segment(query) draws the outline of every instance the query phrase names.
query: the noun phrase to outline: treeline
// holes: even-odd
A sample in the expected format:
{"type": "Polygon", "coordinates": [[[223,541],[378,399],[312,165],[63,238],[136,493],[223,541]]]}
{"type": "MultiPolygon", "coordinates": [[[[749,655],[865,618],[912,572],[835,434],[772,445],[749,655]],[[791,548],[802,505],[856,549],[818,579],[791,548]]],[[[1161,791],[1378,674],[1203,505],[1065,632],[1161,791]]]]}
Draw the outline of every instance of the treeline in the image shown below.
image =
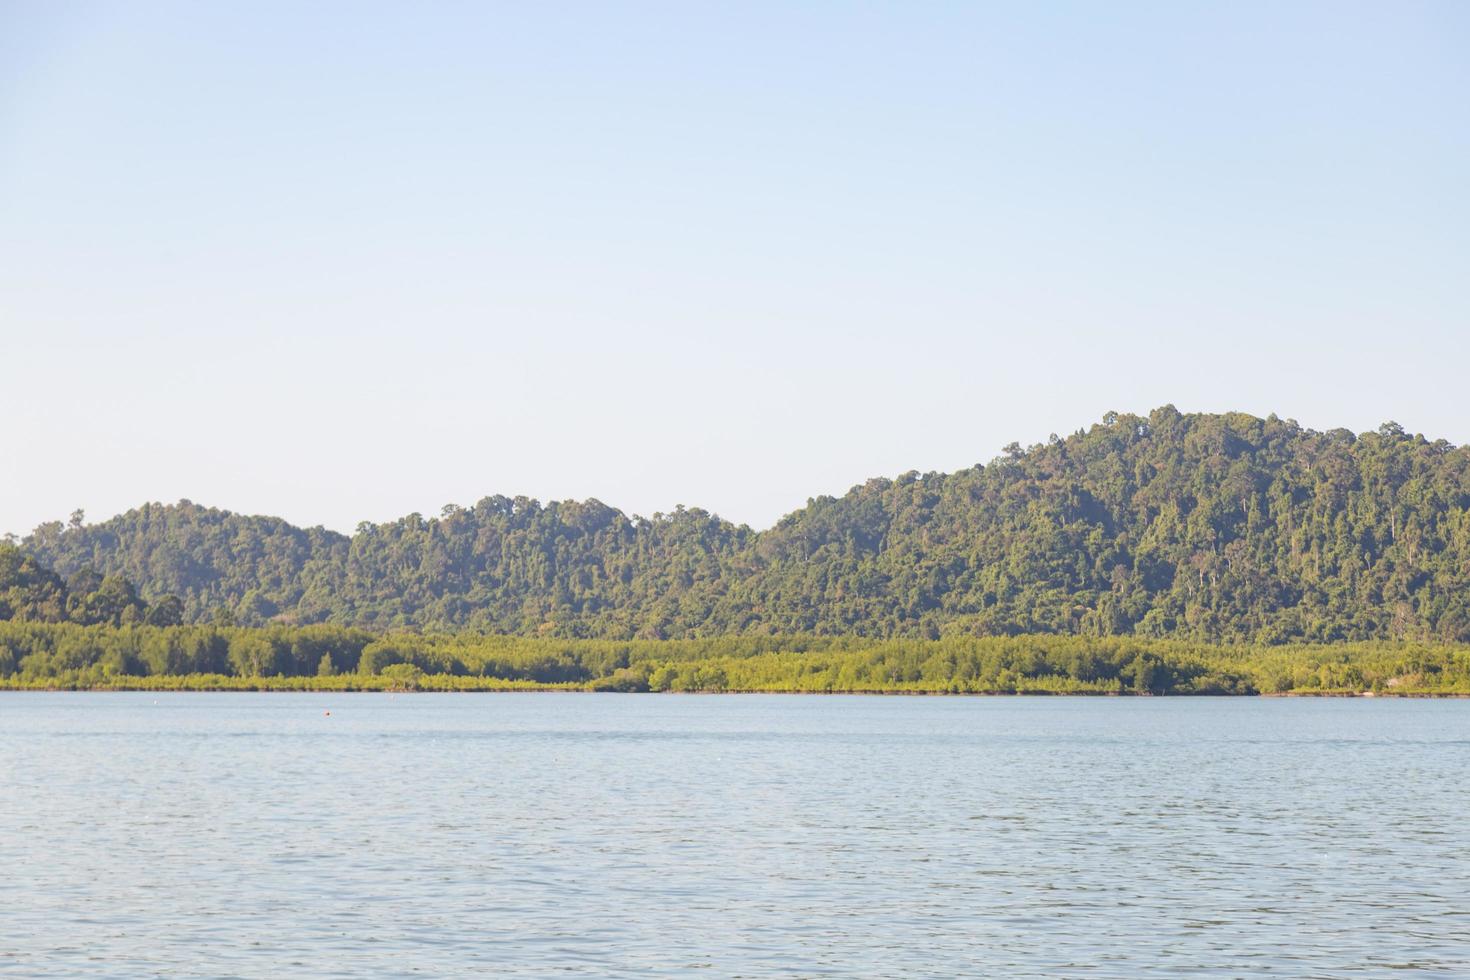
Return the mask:
{"type": "Polygon", "coordinates": [[[550,688],[602,691],[1138,694],[1142,695],[1383,693],[1388,694],[1470,694],[1470,650],[1420,644],[1362,643],[1327,646],[1212,646],[1187,641],[1049,636],[873,640],[821,637],[737,637],[676,641],[564,640],[458,634],[378,634],[347,627],[85,626],[69,623],[0,622],[0,688],[41,689],[501,690],[550,688]]]}
{"type": "Polygon", "coordinates": [[[1272,416],[1187,415],[1165,406],[1145,416],[1109,414],[1100,424],[953,474],[917,473],[870,481],[837,498],[819,496],[766,531],[755,532],[694,508],[634,518],[596,501],[547,503],[499,496],[385,524],[364,523],[350,536],[182,503],[146,506],[98,524],[45,524],[21,542],[25,551],[67,577],[92,568],[136,583],[145,600],[178,595],[186,622],[247,625],[336,623],[378,630],[470,630],[563,638],[662,639],[741,634],[937,638],[1045,634],[1281,644],[1356,641],[1470,642],[1470,451],[1386,424],[1375,432],[1314,431],[1272,416]]]}

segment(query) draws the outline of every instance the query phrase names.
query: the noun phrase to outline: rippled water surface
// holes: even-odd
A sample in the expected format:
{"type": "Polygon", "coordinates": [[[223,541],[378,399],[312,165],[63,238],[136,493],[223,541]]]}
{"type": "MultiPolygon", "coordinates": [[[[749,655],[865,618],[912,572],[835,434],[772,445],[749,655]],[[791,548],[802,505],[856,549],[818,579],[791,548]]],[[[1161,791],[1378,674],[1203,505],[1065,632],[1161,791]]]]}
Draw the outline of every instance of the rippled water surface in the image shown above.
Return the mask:
{"type": "Polygon", "coordinates": [[[1470,976],[1470,701],[961,698],[517,694],[495,695],[0,694],[0,974],[148,976],[467,975],[947,976],[1334,975],[1413,972],[1470,976]]]}

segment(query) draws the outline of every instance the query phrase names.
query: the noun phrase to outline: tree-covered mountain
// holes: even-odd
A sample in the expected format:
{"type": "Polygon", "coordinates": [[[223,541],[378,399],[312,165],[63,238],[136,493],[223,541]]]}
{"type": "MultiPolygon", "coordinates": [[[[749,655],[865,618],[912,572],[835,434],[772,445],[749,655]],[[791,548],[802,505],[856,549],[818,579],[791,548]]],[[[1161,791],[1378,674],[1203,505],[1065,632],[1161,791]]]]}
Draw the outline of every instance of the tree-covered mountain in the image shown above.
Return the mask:
{"type": "Polygon", "coordinates": [[[148,505],[99,524],[45,524],[22,542],[23,549],[65,577],[90,568],[136,582],[144,599],[177,593],[187,620],[339,622],[367,627],[464,628],[534,635],[626,638],[798,633],[916,636],[1058,633],[1163,636],[1265,642],[1400,638],[1470,641],[1470,449],[1409,434],[1390,422],[1373,433],[1317,432],[1272,416],[1184,414],[1165,406],[1145,416],[1109,414],[1099,425],[959,472],[872,480],[839,498],[819,497],[761,533],[692,508],[650,518],[630,517],[597,501],[548,503],[496,496],[428,519],[416,514],[388,524],[361,524],[352,537],[193,505],[148,505]]]}

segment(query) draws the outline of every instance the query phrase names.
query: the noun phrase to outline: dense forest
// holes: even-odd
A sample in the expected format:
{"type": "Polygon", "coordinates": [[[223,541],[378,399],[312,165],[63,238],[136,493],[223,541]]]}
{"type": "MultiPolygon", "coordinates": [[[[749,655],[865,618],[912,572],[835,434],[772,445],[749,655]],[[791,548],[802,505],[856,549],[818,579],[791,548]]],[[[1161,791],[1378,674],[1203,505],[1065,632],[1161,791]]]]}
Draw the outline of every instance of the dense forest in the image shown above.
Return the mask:
{"type": "Polygon", "coordinates": [[[1470,451],[1386,425],[1374,432],[1314,431],[1272,416],[1185,414],[1166,406],[1145,416],[1109,414],[1097,425],[953,474],[911,473],[858,485],[840,498],[817,497],[764,532],[736,525],[696,508],[637,518],[598,502],[549,502],[498,496],[384,524],[363,523],[351,536],[197,506],[151,504],[94,525],[81,518],[40,526],[6,560],[46,579],[50,598],[2,599],[12,620],[141,623],[150,615],[217,627],[334,624],[376,631],[472,631],[545,637],[619,640],[778,636],[940,639],[1044,634],[1262,644],[1360,641],[1470,642],[1470,451]]]}
{"type": "Polygon", "coordinates": [[[67,581],[29,555],[9,543],[0,546],[0,621],[122,626],[144,624],[159,626],[180,625],[183,620],[183,605],[177,596],[165,595],[150,604],[144,601],[131,581],[115,574],[103,576],[89,568],[79,570],[67,581]]]}
{"type": "Polygon", "coordinates": [[[871,640],[855,637],[729,637],[689,640],[567,640],[472,634],[378,633],[342,626],[271,627],[100,625],[0,622],[0,689],[508,690],[545,688],[602,691],[724,692],[728,691],[1046,694],[1305,694],[1470,695],[1470,648],[1384,642],[1297,646],[1210,645],[1180,640],[1046,636],[871,640]]]}

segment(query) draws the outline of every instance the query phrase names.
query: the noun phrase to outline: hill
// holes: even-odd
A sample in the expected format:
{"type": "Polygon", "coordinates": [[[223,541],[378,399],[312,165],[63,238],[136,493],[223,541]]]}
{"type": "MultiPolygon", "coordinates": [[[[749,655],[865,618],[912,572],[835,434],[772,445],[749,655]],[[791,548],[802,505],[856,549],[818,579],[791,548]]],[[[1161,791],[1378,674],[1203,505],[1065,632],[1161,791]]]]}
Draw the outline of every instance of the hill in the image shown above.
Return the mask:
{"type": "Polygon", "coordinates": [[[352,536],[196,506],[151,504],[97,524],[45,524],[22,541],[22,548],[65,578],[88,569],[134,582],[144,600],[177,594],[187,621],[338,623],[370,628],[461,629],[562,637],[685,638],[739,633],[924,637],[1045,633],[1164,637],[1264,643],[1385,639],[1470,642],[1470,451],[1386,424],[1375,432],[1313,431],[1274,416],[1183,414],[1167,406],[1143,416],[1110,413],[1101,423],[965,470],[870,480],[839,498],[820,497],[759,533],[695,508],[641,519],[596,501],[547,503],[500,496],[384,524],[363,523],[352,536]]]}

